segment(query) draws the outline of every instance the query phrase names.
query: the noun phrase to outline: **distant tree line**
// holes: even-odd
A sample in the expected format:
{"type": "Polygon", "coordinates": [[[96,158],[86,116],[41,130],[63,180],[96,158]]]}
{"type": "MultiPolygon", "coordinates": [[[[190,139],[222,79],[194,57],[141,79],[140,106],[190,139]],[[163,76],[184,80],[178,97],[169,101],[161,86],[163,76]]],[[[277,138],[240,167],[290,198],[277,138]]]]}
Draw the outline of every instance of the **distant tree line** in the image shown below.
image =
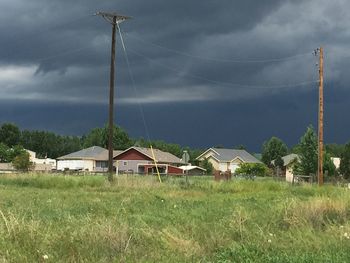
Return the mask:
{"type": "MultiPolygon", "coordinates": [[[[17,149],[27,149],[36,152],[38,158],[43,158],[47,157],[55,159],[55,158],[86,148],[93,146],[108,147],[108,131],[107,126],[103,127],[92,128],[88,133],[82,136],[69,136],[59,135],[49,131],[29,130],[20,130],[14,123],[5,123],[0,126],[0,162],[12,161],[15,156],[10,155],[10,158],[6,157],[1,159],[1,156],[6,156],[1,154],[1,149],[10,149],[14,147],[17,149]]],[[[126,131],[117,126],[114,126],[113,133],[113,148],[116,150],[124,150],[132,146],[147,147],[151,145],[155,148],[169,152],[180,158],[181,158],[184,150],[188,151],[191,158],[190,162],[195,162],[195,158],[203,151],[199,149],[191,149],[188,147],[183,147],[177,144],[163,142],[165,141],[157,140],[149,141],[142,138],[138,139],[130,138],[126,131]]]]}
{"type": "MultiPolygon", "coordinates": [[[[107,126],[94,128],[86,134],[82,136],[71,136],[59,135],[49,131],[29,130],[20,130],[14,123],[3,123],[0,128],[0,162],[13,162],[16,156],[20,155],[24,156],[23,151],[27,149],[34,151],[39,158],[55,158],[86,148],[93,146],[99,146],[107,148],[108,142],[108,133],[107,126]]],[[[262,144],[261,158],[262,162],[271,170],[278,168],[282,169],[284,165],[282,157],[290,153],[297,153],[300,159],[294,168],[296,172],[307,175],[312,174],[316,174],[318,165],[317,158],[318,151],[316,134],[312,126],[309,126],[297,145],[289,149],[285,143],[280,139],[274,136],[262,144]]],[[[124,150],[132,146],[147,147],[151,145],[155,148],[169,152],[180,158],[186,149],[190,156],[190,163],[199,165],[196,159],[205,149],[192,149],[188,147],[183,147],[177,144],[165,142],[161,140],[154,140],[150,141],[142,138],[136,139],[130,138],[126,131],[119,127],[114,125],[113,134],[113,146],[115,150],[124,150]]],[[[325,145],[324,162],[323,170],[328,176],[333,176],[338,173],[344,176],[344,178],[350,178],[350,141],[347,145],[329,144],[325,145]],[[337,171],[330,157],[341,157],[340,169],[337,171]]],[[[207,162],[202,162],[201,166],[207,169],[210,173],[213,169],[212,165],[207,162]]],[[[244,149],[244,145],[240,145],[235,148],[244,149]]],[[[246,167],[250,169],[255,169],[255,167],[246,167]]],[[[262,171],[259,166],[257,170],[262,171]]]]}

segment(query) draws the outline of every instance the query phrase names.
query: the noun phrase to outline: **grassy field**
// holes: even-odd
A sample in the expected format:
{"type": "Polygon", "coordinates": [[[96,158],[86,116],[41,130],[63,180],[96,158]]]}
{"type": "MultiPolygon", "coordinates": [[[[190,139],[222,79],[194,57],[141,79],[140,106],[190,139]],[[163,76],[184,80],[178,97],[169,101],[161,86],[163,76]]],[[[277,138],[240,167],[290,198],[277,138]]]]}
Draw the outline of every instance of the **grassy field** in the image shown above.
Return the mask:
{"type": "Polygon", "coordinates": [[[101,176],[70,177],[46,175],[0,175],[0,262],[350,262],[350,191],[344,188],[328,186],[321,188],[309,185],[299,186],[291,186],[285,183],[263,180],[252,181],[240,180],[219,183],[206,179],[191,178],[188,186],[183,178],[168,178],[160,185],[154,177],[123,177],[110,184],[101,176]]]}

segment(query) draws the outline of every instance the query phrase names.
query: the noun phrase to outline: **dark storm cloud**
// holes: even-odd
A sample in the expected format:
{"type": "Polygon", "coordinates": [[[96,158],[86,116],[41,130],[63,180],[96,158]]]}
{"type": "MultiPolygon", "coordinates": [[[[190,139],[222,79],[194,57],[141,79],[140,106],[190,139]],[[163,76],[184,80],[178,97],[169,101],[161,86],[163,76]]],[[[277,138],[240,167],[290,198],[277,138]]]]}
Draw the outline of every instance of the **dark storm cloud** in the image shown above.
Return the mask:
{"type": "MultiPolygon", "coordinates": [[[[306,123],[314,122],[312,106],[317,84],[317,58],[312,56],[312,51],[322,44],[326,51],[325,77],[329,90],[329,104],[336,106],[329,109],[330,118],[338,119],[336,108],[343,111],[347,109],[349,75],[346,70],[350,65],[350,54],[348,44],[350,40],[350,16],[347,11],[350,5],[346,0],[281,1],[277,0],[262,1],[250,0],[231,1],[227,0],[185,1],[144,0],[128,1],[57,0],[53,1],[37,0],[2,0],[0,12],[0,104],[19,101],[37,113],[31,105],[45,101],[58,106],[45,111],[41,115],[46,124],[51,112],[56,112],[62,103],[68,103],[66,110],[74,111],[66,125],[51,125],[50,129],[75,133],[106,122],[100,116],[108,95],[110,38],[111,28],[101,17],[91,16],[95,12],[101,10],[116,10],[134,18],[121,24],[135,86],[130,78],[120,39],[117,40],[117,81],[116,99],[121,111],[136,122],[121,122],[131,131],[137,122],[138,111],[129,111],[140,102],[144,105],[146,114],[165,120],[164,125],[152,131],[157,137],[186,144],[201,145],[204,141],[214,144],[215,140],[200,136],[198,140],[188,127],[184,134],[171,132],[173,118],[182,118],[187,127],[210,120],[223,125],[228,120],[227,134],[219,137],[220,131],[213,137],[228,138],[234,132],[238,144],[246,142],[248,135],[257,138],[249,144],[256,144],[270,136],[276,128],[279,135],[294,144],[296,133],[289,134],[287,122],[304,129],[306,123]],[[253,123],[267,127],[258,135],[246,131],[254,129],[253,123]],[[76,112],[80,108],[72,105],[81,105],[89,113],[90,120],[76,112]],[[278,61],[262,61],[299,55],[278,61]],[[176,114],[183,109],[193,114],[176,114]],[[299,122],[296,114],[302,115],[303,121],[299,122]],[[264,118],[258,116],[263,112],[264,118]]],[[[25,127],[41,128],[33,115],[25,115],[13,117],[25,127]]],[[[11,119],[15,112],[3,111],[0,122],[11,119]]],[[[331,125],[339,125],[338,121],[331,125]]]]}

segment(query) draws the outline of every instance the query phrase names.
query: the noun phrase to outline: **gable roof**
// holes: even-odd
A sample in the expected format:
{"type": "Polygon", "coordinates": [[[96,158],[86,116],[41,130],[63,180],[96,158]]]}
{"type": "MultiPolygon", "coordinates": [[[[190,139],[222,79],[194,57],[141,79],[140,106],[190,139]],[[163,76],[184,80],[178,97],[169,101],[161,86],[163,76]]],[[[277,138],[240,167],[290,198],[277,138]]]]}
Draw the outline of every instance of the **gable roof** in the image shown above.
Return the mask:
{"type": "MultiPolygon", "coordinates": [[[[57,158],[59,160],[78,160],[76,159],[83,160],[88,160],[107,161],[108,159],[108,150],[104,148],[97,146],[93,146],[79,151],[68,154],[57,158]]],[[[122,152],[123,151],[113,151],[113,156],[115,156],[122,152]]]]}
{"type": "Polygon", "coordinates": [[[220,162],[230,162],[233,160],[238,158],[247,163],[262,163],[259,160],[245,150],[228,149],[220,148],[210,148],[207,150],[199,156],[196,158],[199,159],[205,154],[209,151],[213,151],[211,156],[220,162]]]}
{"type": "MultiPolygon", "coordinates": [[[[162,163],[185,164],[184,163],[181,159],[174,155],[168,152],[165,152],[158,149],[153,149],[154,155],[157,162],[162,163]]],[[[151,159],[154,160],[153,157],[152,150],[149,148],[139,147],[133,146],[115,156],[114,159],[118,159],[118,156],[132,149],[136,150],[137,151],[151,159]]]]}
{"type": "MultiPolygon", "coordinates": [[[[287,155],[282,157],[283,163],[284,161],[284,166],[286,166],[292,163],[293,161],[294,163],[295,158],[298,162],[300,159],[300,158],[298,154],[292,154],[294,153],[287,155]]],[[[274,165],[275,160],[274,160],[270,162],[273,164],[274,165]]]]}

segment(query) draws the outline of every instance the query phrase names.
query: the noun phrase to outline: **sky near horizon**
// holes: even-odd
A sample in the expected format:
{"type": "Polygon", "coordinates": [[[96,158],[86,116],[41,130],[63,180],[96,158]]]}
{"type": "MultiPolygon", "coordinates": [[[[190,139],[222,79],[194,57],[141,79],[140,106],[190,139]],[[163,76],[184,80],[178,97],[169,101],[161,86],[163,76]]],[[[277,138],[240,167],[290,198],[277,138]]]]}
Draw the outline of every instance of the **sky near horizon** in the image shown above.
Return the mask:
{"type": "Polygon", "coordinates": [[[317,58],[313,54],[314,49],[323,45],[325,53],[325,143],[345,143],[349,140],[350,118],[345,117],[350,108],[348,101],[350,77],[348,70],[350,63],[350,2],[345,0],[284,0],[255,1],[251,0],[194,1],[138,0],[131,1],[53,0],[2,0],[0,6],[0,123],[13,122],[23,129],[34,129],[47,130],[69,135],[82,135],[97,126],[103,126],[108,120],[108,101],[111,25],[100,17],[92,15],[98,11],[117,11],[133,18],[120,24],[125,47],[125,53],[119,34],[117,40],[116,89],[115,123],[126,129],[130,136],[158,139],[189,146],[204,148],[217,145],[228,147],[244,145],[251,151],[260,151],[263,142],[273,136],[278,136],[290,146],[297,143],[309,124],[317,128],[318,86],[317,58]]]}

